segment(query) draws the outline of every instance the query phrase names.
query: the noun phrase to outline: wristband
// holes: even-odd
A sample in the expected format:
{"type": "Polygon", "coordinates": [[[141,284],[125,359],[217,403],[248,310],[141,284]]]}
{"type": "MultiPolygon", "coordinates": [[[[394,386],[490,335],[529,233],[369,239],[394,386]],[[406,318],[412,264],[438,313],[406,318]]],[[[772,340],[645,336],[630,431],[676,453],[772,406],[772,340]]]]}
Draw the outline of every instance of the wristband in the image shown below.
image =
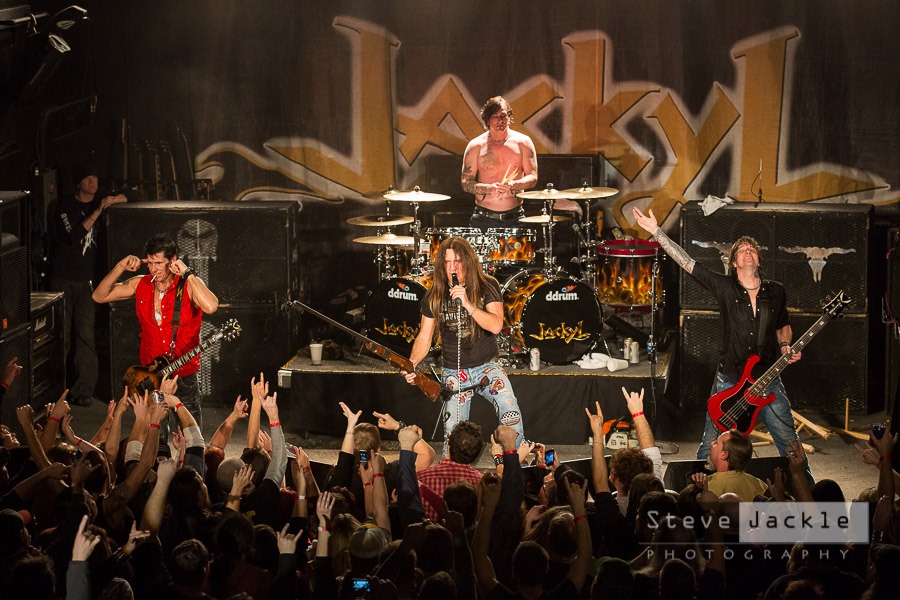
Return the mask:
{"type": "Polygon", "coordinates": [[[379,477],[383,478],[384,476],[384,474],[382,473],[376,473],[372,476],[375,478],[379,478],[379,477]]]}
{"type": "Polygon", "coordinates": [[[890,455],[884,455],[879,457],[879,466],[884,460],[892,461],[892,456],[890,455]]]}
{"type": "Polygon", "coordinates": [[[883,531],[875,531],[872,537],[872,541],[878,543],[882,543],[884,542],[885,532],[883,531]]]}
{"type": "Polygon", "coordinates": [[[644,412],[643,411],[639,411],[639,412],[634,413],[630,416],[632,416],[632,419],[634,419],[640,416],[644,416],[644,412]]]}
{"type": "Polygon", "coordinates": [[[397,431],[398,431],[406,427],[407,427],[406,423],[401,420],[398,420],[398,427],[397,431]]]}
{"type": "Polygon", "coordinates": [[[4,389],[8,389],[10,384],[8,382],[4,381],[0,381],[0,387],[1,385],[4,389]]]}
{"type": "Polygon", "coordinates": [[[83,441],[81,438],[78,438],[76,442],[75,443],[76,447],[80,447],[80,446],[83,441]]]}
{"type": "Polygon", "coordinates": [[[312,470],[311,467],[312,466],[306,466],[302,468],[302,470],[305,474],[305,472],[309,472],[312,470]]]}
{"type": "Polygon", "coordinates": [[[507,450],[502,453],[505,455],[518,454],[517,450],[507,450]]]}
{"type": "Polygon", "coordinates": [[[274,421],[276,422],[271,422],[269,425],[270,428],[277,427],[281,426],[281,425],[280,421],[274,421]]]}
{"type": "Polygon", "coordinates": [[[196,275],[196,273],[194,269],[190,267],[189,267],[183,271],[181,275],[181,278],[186,281],[188,277],[192,275],[196,275]]]}
{"type": "Polygon", "coordinates": [[[364,485],[364,487],[368,487],[373,486],[373,483],[371,482],[365,482],[364,485]]]}
{"type": "Polygon", "coordinates": [[[297,500],[306,500],[306,497],[307,496],[298,494],[297,496],[297,500]]]}
{"type": "Polygon", "coordinates": [[[234,501],[239,501],[241,500],[241,496],[237,495],[228,495],[226,501],[226,503],[234,501]]]}
{"type": "Polygon", "coordinates": [[[60,423],[60,419],[57,418],[52,416],[48,416],[47,419],[47,421],[51,421],[57,423],[57,424],[60,423]]]}
{"type": "Polygon", "coordinates": [[[148,426],[151,428],[155,428],[158,429],[160,428],[160,424],[156,423],[152,423],[148,426]]]}
{"type": "Polygon", "coordinates": [[[581,520],[586,520],[587,518],[586,514],[582,514],[574,517],[574,522],[576,523],[581,520]]]}
{"type": "Polygon", "coordinates": [[[184,404],[180,402],[174,407],[176,411],[180,408],[181,408],[185,405],[184,404]]]}
{"type": "Polygon", "coordinates": [[[328,531],[327,527],[323,526],[319,526],[318,529],[318,530],[321,534],[323,532],[328,532],[328,531]]]}
{"type": "Polygon", "coordinates": [[[784,347],[785,346],[791,346],[791,343],[786,341],[784,341],[780,343],[780,346],[784,347]]]}

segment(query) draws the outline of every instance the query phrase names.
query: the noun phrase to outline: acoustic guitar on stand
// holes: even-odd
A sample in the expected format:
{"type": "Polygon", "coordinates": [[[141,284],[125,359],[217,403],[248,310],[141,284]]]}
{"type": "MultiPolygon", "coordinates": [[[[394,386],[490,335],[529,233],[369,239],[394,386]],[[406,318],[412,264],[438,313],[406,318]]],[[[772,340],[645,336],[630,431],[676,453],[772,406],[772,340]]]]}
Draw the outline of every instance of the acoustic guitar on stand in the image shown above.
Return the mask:
{"type": "Polygon", "coordinates": [[[823,314],[791,347],[791,353],[785,353],[757,379],[752,379],[752,370],[761,358],[757,355],[751,355],[746,362],[739,383],[728,389],[717,393],[708,400],[708,412],[711,419],[718,429],[722,431],[737,430],[746,435],[753,430],[760,410],[775,400],[774,393],[765,394],[767,388],[782,372],[788,366],[791,354],[799,353],[825,325],[830,320],[841,316],[843,310],[852,300],[840,290],[823,306],[823,314]]]}
{"type": "Polygon", "coordinates": [[[173,374],[204,350],[223,340],[229,341],[234,339],[240,335],[241,329],[236,319],[231,318],[194,348],[183,355],[173,360],[165,356],[158,356],[150,364],[145,366],[135,365],[128,368],[123,376],[124,383],[128,388],[128,393],[142,395],[145,391],[150,392],[159,389],[162,379],[173,374]]]}

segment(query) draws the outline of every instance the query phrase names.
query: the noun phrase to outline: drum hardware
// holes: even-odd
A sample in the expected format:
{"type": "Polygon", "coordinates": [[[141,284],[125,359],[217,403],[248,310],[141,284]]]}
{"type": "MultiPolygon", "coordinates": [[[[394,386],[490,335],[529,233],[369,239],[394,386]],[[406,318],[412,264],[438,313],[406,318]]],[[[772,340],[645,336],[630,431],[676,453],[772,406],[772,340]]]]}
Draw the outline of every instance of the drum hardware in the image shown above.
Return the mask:
{"type": "Polygon", "coordinates": [[[539,190],[528,192],[521,192],[516,195],[524,201],[533,200],[539,200],[544,201],[539,221],[524,221],[528,222],[536,222],[541,224],[546,244],[544,250],[544,269],[547,276],[558,276],[564,273],[563,269],[555,264],[555,258],[553,254],[553,227],[558,220],[552,211],[556,200],[565,198],[571,199],[573,195],[555,189],[552,183],[548,183],[544,190],[539,190]]]}
{"type": "Polygon", "coordinates": [[[595,280],[598,297],[602,303],[616,310],[639,311],[652,310],[654,305],[662,301],[662,287],[658,280],[660,276],[658,268],[654,269],[654,265],[658,260],[661,246],[655,242],[643,240],[607,240],[599,244],[599,254],[604,260],[598,267],[595,280]]]}
{"type": "Polygon", "coordinates": [[[413,246],[413,261],[412,274],[415,276],[423,276],[427,271],[427,266],[423,261],[420,251],[421,222],[418,216],[419,202],[432,202],[448,200],[451,196],[440,194],[424,192],[417,186],[411,191],[395,191],[384,194],[384,198],[389,201],[399,201],[412,203],[413,209],[413,220],[410,226],[410,232],[414,239],[413,246]]]}
{"type": "Polygon", "coordinates": [[[379,235],[359,237],[353,239],[353,242],[362,244],[373,245],[402,246],[414,246],[414,238],[411,236],[399,236],[390,232],[387,232],[379,235]]]}
{"type": "MultiPolygon", "coordinates": [[[[582,214],[582,223],[572,222],[578,241],[578,256],[572,260],[582,267],[581,280],[593,287],[595,286],[595,279],[597,275],[595,267],[597,263],[596,240],[600,239],[603,231],[597,230],[595,235],[590,209],[593,200],[611,197],[619,193],[618,189],[610,187],[590,187],[585,181],[581,187],[563,190],[564,193],[572,195],[572,199],[584,201],[584,210],[582,214]]],[[[602,213],[602,208],[598,207],[596,209],[602,213]]]]}
{"type": "MultiPolygon", "coordinates": [[[[517,221],[521,223],[536,224],[548,224],[551,220],[551,216],[543,213],[538,215],[522,217],[517,221]]],[[[557,223],[570,220],[570,217],[566,215],[557,215],[552,215],[552,222],[557,223]]]]}
{"type": "Polygon", "coordinates": [[[354,217],[347,220],[348,224],[367,227],[388,227],[408,224],[414,221],[413,217],[402,215],[395,215],[386,214],[382,215],[369,215],[354,217]]]}

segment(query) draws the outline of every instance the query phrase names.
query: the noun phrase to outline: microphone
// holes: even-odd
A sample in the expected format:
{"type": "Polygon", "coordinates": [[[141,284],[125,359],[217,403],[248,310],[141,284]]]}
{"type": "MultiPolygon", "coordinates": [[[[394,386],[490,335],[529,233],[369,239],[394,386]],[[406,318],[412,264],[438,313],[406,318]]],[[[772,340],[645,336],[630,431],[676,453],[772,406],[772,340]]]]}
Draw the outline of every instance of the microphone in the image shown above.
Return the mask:
{"type": "MultiPolygon", "coordinates": [[[[454,287],[459,286],[459,281],[456,273],[452,273],[452,286],[454,287]]],[[[455,298],[454,301],[455,306],[460,307],[461,305],[461,299],[459,298],[455,298]]]]}

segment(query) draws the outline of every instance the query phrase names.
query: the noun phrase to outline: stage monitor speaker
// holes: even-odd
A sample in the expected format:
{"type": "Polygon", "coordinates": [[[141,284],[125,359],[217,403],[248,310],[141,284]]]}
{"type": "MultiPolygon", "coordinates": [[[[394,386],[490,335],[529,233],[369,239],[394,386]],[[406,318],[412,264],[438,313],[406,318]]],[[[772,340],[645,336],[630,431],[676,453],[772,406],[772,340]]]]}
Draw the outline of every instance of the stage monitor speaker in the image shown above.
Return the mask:
{"type": "Polygon", "coordinates": [[[16,408],[31,403],[32,376],[30,347],[31,343],[31,325],[26,323],[8,331],[6,336],[0,337],[0,366],[5,366],[12,358],[17,357],[17,364],[22,367],[22,371],[14,380],[6,392],[0,407],[0,422],[14,430],[20,440],[24,440],[23,433],[16,417],[16,408]]]}
{"type": "Polygon", "coordinates": [[[42,406],[49,402],[55,402],[66,388],[66,368],[64,314],[64,294],[51,292],[32,292],[31,297],[31,323],[32,327],[31,350],[33,390],[32,388],[33,405],[42,406]]]}
{"type": "MultiPolygon", "coordinates": [[[[681,245],[698,263],[724,274],[732,242],[745,235],[755,238],[762,248],[760,255],[761,269],[764,278],[784,283],[786,289],[789,309],[810,312],[818,311],[825,296],[840,290],[848,294],[852,302],[844,311],[853,314],[867,313],[867,274],[870,242],[869,232],[872,209],[870,205],[798,204],[782,203],[737,203],[721,208],[708,216],[704,215],[698,202],[690,202],[683,207],[681,217],[681,245]]],[[[681,309],[718,309],[714,298],[690,276],[681,271],[681,309]]]]}
{"type": "Polygon", "coordinates": [[[15,246],[0,251],[0,339],[10,335],[19,327],[29,323],[29,280],[28,249],[23,246],[15,246]]]}
{"type": "MultiPolygon", "coordinates": [[[[250,380],[263,372],[266,379],[276,386],[278,369],[292,358],[299,346],[299,319],[296,311],[289,314],[272,309],[225,307],[221,306],[213,315],[204,315],[201,336],[201,341],[232,317],[238,320],[241,330],[240,335],[231,341],[222,341],[201,353],[201,368],[198,375],[204,402],[231,405],[239,394],[245,397],[250,397],[250,380]]],[[[139,330],[133,301],[115,302],[110,311],[110,348],[111,382],[114,397],[118,397],[122,389],[122,376],[129,366],[139,364],[139,330]]]]}
{"type": "MultiPolygon", "coordinates": [[[[703,472],[709,474],[713,473],[705,468],[706,460],[681,460],[668,462],[663,478],[664,488],[679,492],[691,483],[690,476],[695,473],[703,472]]],[[[786,457],[754,457],[750,461],[745,471],[763,481],[770,479],[774,480],[774,468],[781,468],[785,474],[785,480],[786,489],[791,492],[788,461],[786,457]]]]}
{"type": "MultiPolygon", "coordinates": [[[[868,399],[879,399],[882,379],[881,357],[870,351],[869,326],[865,316],[847,315],[841,318],[828,321],[817,335],[803,350],[801,360],[788,366],[781,375],[793,409],[844,415],[844,398],[849,398],[850,411],[855,414],[867,414],[871,411],[868,399]]],[[[705,409],[714,378],[722,336],[722,325],[719,313],[704,311],[681,311],[680,393],[681,404],[684,408],[705,409]]],[[[791,313],[791,323],[795,340],[805,333],[822,314],[791,313]]]]}
{"type": "Polygon", "coordinates": [[[221,305],[266,305],[274,308],[286,298],[297,299],[299,294],[299,256],[297,226],[298,203],[285,201],[209,202],[165,202],[128,203],[114,206],[107,211],[109,262],[111,266],[129,254],[144,258],[144,243],[156,233],[166,233],[177,243],[180,258],[196,271],[218,298],[221,305]]]}
{"type": "Polygon", "coordinates": [[[27,210],[26,202],[27,194],[19,191],[1,191],[0,196],[0,251],[9,247],[28,247],[27,210]]]}

